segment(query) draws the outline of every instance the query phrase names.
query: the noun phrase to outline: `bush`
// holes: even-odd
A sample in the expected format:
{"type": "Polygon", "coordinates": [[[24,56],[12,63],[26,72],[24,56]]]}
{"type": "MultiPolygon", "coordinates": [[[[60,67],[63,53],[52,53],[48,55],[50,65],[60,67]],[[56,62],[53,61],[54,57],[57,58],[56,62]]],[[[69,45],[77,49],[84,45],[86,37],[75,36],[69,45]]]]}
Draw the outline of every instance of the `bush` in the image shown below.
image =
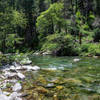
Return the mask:
{"type": "Polygon", "coordinates": [[[88,49],[90,45],[89,43],[87,44],[82,44],[81,47],[81,52],[88,52],[88,49]]]}
{"type": "Polygon", "coordinates": [[[100,44],[91,44],[88,49],[88,51],[91,55],[95,55],[100,56],[100,44]]]}
{"type": "Polygon", "coordinates": [[[60,56],[69,55],[67,56],[76,55],[78,54],[78,49],[74,47],[76,46],[74,44],[73,37],[69,34],[65,35],[61,34],[52,34],[54,35],[50,35],[46,37],[46,41],[43,45],[41,49],[43,51],[50,51],[54,54],[60,56]]]}
{"type": "Polygon", "coordinates": [[[100,53],[100,44],[93,43],[89,43],[87,44],[83,44],[81,47],[81,53],[82,51],[81,55],[85,55],[85,56],[89,55],[93,56],[94,55],[98,55],[99,57],[100,53]]]}
{"type": "Polygon", "coordinates": [[[7,65],[8,64],[10,64],[15,60],[11,59],[11,57],[1,54],[0,55],[0,66],[7,65]]]}

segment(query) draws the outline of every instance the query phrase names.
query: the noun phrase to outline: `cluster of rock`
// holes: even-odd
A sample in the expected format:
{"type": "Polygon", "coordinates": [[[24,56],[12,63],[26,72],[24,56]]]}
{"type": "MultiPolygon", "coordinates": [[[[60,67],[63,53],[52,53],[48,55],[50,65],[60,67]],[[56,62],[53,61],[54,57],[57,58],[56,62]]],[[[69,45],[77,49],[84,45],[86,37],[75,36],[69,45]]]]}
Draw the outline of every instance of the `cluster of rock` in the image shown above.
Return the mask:
{"type": "Polygon", "coordinates": [[[32,55],[38,56],[39,55],[44,55],[42,56],[48,55],[52,55],[52,52],[51,51],[47,51],[43,52],[45,51],[39,51],[41,52],[36,52],[32,55]]]}
{"type": "Polygon", "coordinates": [[[20,98],[22,94],[20,93],[14,92],[10,94],[11,93],[6,92],[2,92],[1,88],[0,91],[0,100],[23,100],[20,98]],[[10,96],[7,96],[8,95],[10,96]]]}
{"type": "Polygon", "coordinates": [[[26,77],[23,73],[23,71],[36,71],[40,70],[40,67],[36,66],[29,65],[31,64],[31,61],[26,60],[26,61],[21,62],[24,64],[22,65],[23,64],[19,64],[15,62],[12,63],[12,65],[8,65],[1,67],[0,71],[3,73],[0,75],[0,100],[22,100],[21,97],[21,93],[20,93],[22,89],[22,87],[21,83],[17,82],[20,80],[24,80],[26,77]],[[12,91],[11,91],[12,93],[5,92],[2,90],[6,89],[8,84],[11,84],[11,87],[10,87],[12,91]]]}

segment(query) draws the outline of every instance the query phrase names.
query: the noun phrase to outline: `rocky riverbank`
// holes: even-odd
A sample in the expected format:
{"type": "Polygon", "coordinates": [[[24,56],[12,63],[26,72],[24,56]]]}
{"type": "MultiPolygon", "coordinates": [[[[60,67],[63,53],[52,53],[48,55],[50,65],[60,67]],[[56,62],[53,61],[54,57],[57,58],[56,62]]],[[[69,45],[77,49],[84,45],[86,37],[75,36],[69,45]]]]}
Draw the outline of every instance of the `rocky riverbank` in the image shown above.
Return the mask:
{"type": "Polygon", "coordinates": [[[0,100],[22,100],[22,98],[25,94],[21,92],[21,91],[23,87],[21,83],[22,82],[26,79],[26,76],[23,74],[29,71],[36,71],[40,70],[40,67],[36,66],[32,66],[31,63],[31,62],[27,57],[26,61],[25,59],[23,60],[19,63],[14,62],[10,65],[8,64],[0,67],[0,74],[1,72],[0,79],[0,100]]]}

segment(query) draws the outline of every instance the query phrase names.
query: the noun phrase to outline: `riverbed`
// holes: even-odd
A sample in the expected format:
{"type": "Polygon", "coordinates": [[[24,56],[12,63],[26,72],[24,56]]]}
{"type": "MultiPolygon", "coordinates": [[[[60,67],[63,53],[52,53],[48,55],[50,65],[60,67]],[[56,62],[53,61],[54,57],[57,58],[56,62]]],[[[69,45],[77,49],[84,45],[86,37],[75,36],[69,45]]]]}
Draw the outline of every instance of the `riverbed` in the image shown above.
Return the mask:
{"type": "Polygon", "coordinates": [[[45,56],[31,56],[30,59],[32,60],[33,64],[38,66],[42,69],[40,71],[36,72],[30,72],[26,73],[27,78],[26,83],[29,83],[30,85],[27,84],[24,90],[24,91],[28,88],[27,92],[28,91],[29,91],[31,95],[27,97],[30,99],[34,98],[34,93],[36,92],[38,98],[41,98],[38,100],[77,100],[75,99],[80,100],[80,98],[83,100],[91,100],[97,98],[99,98],[98,100],[100,99],[99,95],[100,95],[100,59],[91,58],[87,57],[63,57],[45,56]],[[73,58],[74,59],[77,59],[75,58],[80,59],[78,62],[74,62],[73,58]]]}

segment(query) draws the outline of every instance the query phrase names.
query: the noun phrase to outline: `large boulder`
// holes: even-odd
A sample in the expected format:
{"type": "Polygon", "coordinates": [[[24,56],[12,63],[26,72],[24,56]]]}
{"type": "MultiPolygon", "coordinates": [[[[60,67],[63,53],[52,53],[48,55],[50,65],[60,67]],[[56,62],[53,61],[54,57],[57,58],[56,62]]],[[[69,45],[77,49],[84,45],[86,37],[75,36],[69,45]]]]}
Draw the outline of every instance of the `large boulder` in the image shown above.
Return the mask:
{"type": "Polygon", "coordinates": [[[0,94],[0,100],[9,100],[7,96],[3,94],[0,94]]]}

